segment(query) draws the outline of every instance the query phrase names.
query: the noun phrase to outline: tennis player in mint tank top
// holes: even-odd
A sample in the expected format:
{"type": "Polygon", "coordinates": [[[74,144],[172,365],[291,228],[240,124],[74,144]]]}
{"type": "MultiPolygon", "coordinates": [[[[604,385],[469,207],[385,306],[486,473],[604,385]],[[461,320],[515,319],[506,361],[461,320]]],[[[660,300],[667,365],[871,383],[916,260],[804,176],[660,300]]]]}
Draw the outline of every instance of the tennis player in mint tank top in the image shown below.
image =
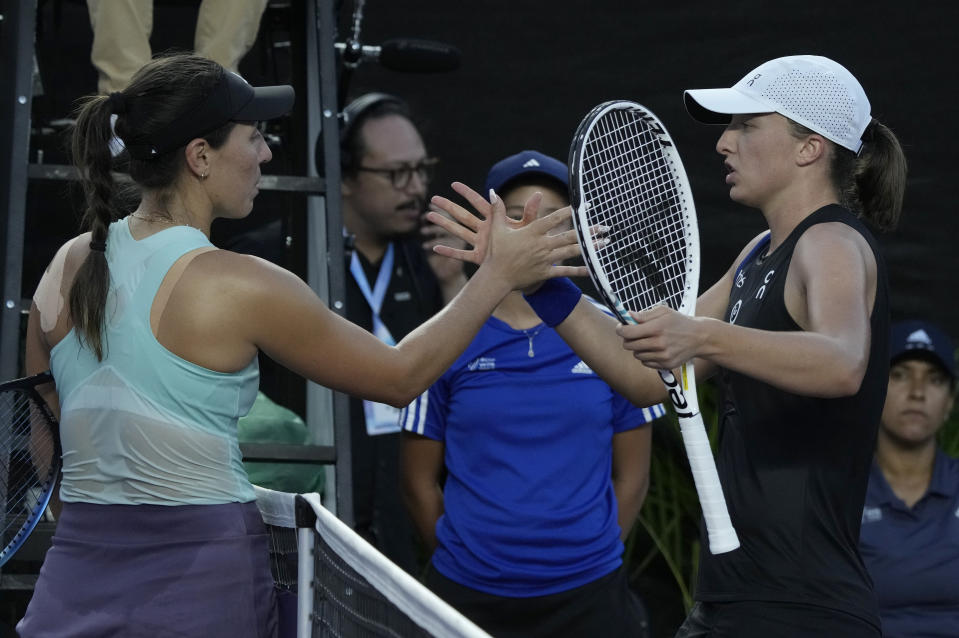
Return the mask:
{"type": "Polygon", "coordinates": [[[552,279],[525,297],[540,316],[557,323],[556,330],[590,368],[637,405],[651,405],[666,398],[656,368],[674,368],[694,358],[698,378],[717,377],[722,394],[717,465],[732,519],[743,545],[732,552],[713,556],[704,543],[694,609],[676,636],[693,637],[880,636],[879,621],[872,586],[856,548],[870,462],[885,391],[888,360],[887,272],[867,224],[879,229],[893,228],[901,210],[906,168],[901,148],[890,130],[872,118],[869,101],[856,78],[838,63],[820,56],[800,55],[770,60],[748,73],[732,88],[686,91],[685,98],[690,115],[703,122],[726,125],[715,149],[722,157],[731,199],[761,212],[769,228],[749,242],[723,276],[699,297],[696,317],[687,317],[664,306],[634,314],[638,325],[622,326],[590,305],[569,280],[552,279]]]}
{"type": "Polygon", "coordinates": [[[501,201],[475,223],[493,240],[487,261],[445,311],[392,347],[333,313],[298,276],[257,258],[217,249],[208,239],[215,218],[239,219],[251,214],[263,165],[273,157],[256,123],[284,115],[295,103],[292,86],[255,88],[210,60],[190,54],[157,58],[138,71],[125,91],[85,99],[73,135],[73,150],[87,198],[85,232],[62,246],[39,283],[28,321],[25,360],[29,375],[51,368],[57,385],[47,401],[57,407],[63,444],[62,512],[26,615],[17,627],[20,636],[97,636],[274,637],[277,620],[265,529],[240,457],[236,425],[257,396],[259,351],[314,382],[401,408],[429,387],[467,346],[494,308],[511,290],[552,274],[580,274],[582,269],[551,266],[578,252],[574,234],[547,235],[569,215],[554,214],[523,228],[509,228],[501,201]],[[141,198],[135,211],[122,208],[112,172],[117,161],[139,187],[141,198]],[[123,148],[116,161],[110,151],[123,148]]]}

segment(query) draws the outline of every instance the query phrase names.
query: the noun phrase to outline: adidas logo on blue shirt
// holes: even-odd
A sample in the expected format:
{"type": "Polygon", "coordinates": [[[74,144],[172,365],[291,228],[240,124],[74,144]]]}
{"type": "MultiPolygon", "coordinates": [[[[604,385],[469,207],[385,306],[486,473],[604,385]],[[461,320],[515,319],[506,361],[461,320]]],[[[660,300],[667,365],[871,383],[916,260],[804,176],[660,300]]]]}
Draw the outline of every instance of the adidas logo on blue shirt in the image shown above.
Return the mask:
{"type": "Polygon", "coordinates": [[[580,361],[571,369],[571,373],[578,374],[593,374],[593,372],[589,366],[582,361],[580,361]]]}

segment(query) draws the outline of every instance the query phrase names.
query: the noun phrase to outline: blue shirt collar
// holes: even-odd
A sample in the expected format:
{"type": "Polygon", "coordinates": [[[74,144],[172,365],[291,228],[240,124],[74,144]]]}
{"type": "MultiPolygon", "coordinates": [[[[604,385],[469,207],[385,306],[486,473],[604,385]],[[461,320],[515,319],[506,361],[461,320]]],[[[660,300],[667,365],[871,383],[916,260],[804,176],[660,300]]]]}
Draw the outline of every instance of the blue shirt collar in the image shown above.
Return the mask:
{"type": "Polygon", "coordinates": [[[934,464],[933,474],[927,494],[933,494],[944,497],[950,497],[959,491],[959,462],[948,455],[940,449],[937,449],[934,464]]]}
{"type": "MultiPolygon", "coordinates": [[[[934,460],[933,474],[927,491],[917,503],[917,505],[930,495],[948,498],[959,491],[959,460],[950,457],[938,448],[934,460]]],[[[892,506],[903,507],[904,503],[895,494],[885,478],[874,457],[871,470],[872,475],[869,483],[867,503],[877,506],[892,506]]]]}

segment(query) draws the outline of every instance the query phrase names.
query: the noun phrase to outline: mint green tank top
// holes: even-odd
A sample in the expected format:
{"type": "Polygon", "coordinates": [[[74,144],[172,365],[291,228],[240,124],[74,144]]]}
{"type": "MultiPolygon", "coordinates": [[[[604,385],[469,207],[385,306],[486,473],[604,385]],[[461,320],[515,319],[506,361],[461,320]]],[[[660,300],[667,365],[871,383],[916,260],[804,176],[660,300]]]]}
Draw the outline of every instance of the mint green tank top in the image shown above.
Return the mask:
{"type": "Polygon", "coordinates": [[[111,275],[106,315],[104,360],[98,361],[73,330],[52,349],[50,361],[60,400],[63,458],[62,501],[107,504],[214,504],[255,501],[253,489],[243,468],[237,438],[237,419],[248,412],[257,394],[259,373],[257,357],[235,374],[214,371],[182,359],[160,345],[149,326],[152,301],[171,266],[186,253],[212,244],[200,230],[184,226],[171,227],[139,241],[132,238],[125,218],[110,225],[106,253],[111,275]]]}

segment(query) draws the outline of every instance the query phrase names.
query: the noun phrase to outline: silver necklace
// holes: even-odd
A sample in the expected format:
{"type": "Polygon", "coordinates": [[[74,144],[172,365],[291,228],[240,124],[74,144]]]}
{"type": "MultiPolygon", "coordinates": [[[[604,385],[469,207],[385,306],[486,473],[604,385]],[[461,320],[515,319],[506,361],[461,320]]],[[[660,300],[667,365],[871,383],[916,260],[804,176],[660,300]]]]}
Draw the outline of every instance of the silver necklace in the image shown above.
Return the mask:
{"type": "Polygon", "coordinates": [[[536,329],[527,329],[521,330],[528,339],[528,357],[533,358],[535,355],[533,344],[533,340],[542,330],[545,326],[545,324],[540,324],[534,328],[536,329]]]}

